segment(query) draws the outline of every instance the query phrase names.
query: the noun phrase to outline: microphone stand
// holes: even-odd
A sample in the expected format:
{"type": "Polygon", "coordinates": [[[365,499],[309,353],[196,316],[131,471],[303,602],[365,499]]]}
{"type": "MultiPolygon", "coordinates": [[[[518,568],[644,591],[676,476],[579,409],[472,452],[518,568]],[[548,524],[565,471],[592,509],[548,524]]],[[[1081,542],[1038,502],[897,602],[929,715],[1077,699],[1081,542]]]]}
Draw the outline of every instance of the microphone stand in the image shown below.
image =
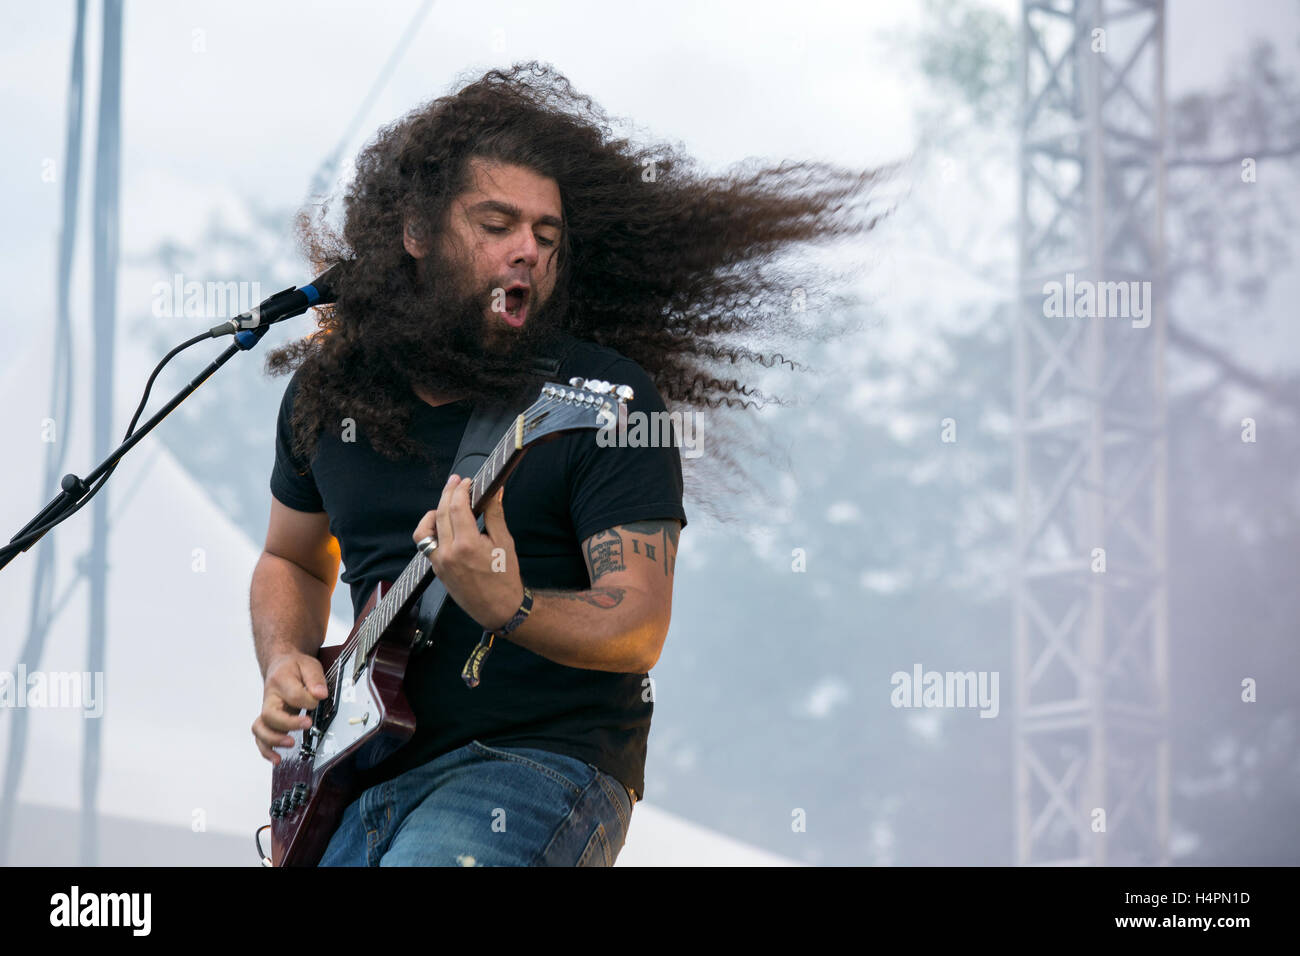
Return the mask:
{"type": "Polygon", "coordinates": [[[0,570],[8,565],[17,554],[27,550],[49,531],[85,503],[99,488],[92,483],[111,474],[122,457],[185,399],[239,351],[247,351],[258,343],[272,324],[301,314],[314,305],[322,305],[334,302],[334,287],[344,268],[343,263],[337,263],[305,286],[288,288],[273,295],[254,308],[183,343],[166,356],[150,378],[136,416],[142,412],[155,376],[176,354],[206,338],[234,334],[235,342],[207,367],[138,430],[133,430],[135,417],[124,442],[84,479],[70,473],[61,479],[62,492],[0,550],[0,570]]]}
{"type": "Polygon", "coordinates": [[[271,324],[267,323],[237,332],[233,343],[193,379],[138,430],[134,431],[111,454],[83,479],[72,473],[65,475],[60,482],[63,491],[12,538],[10,544],[0,549],[0,569],[4,568],[18,553],[25,552],[50,530],[70,514],[86,498],[91,486],[107,472],[114,468],[121,458],[128,452],[183,401],[237,353],[253,348],[269,330],[271,324]],[[40,533],[21,546],[14,546],[14,542],[43,527],[40,533]]]}

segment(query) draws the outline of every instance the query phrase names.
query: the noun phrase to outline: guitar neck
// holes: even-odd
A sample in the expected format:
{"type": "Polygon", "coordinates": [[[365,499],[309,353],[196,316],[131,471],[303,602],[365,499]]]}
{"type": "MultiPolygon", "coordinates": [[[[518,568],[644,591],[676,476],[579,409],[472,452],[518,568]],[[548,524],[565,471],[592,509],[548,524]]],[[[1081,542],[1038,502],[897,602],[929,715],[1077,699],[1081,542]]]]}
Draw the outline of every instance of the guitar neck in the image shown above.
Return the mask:
{"type": "MultiPolygon", "coordinates": [[[[612,427],[617,418],[616,408],[634,396],[631,387],[593,379],[571,378],[568,386],[548,382],[542,389],[539,398],[523,413],[517,416],[473,477],[470,492],[470,507],[476,518],[480,516],[488,499],[504,481],[527,447],[553,438],[566,431],[612,427]]],[[[366,618],[358,634],[360,653],[354,655],[356,676],[386,630],[423,592],[433,577],[432,565],[424,555],[418,552],[401,574],[366,618]]]]}
{"type": "MultiPolygon", "coordinates": [[[[358,662],[364,661],[386,629],[426,588],[433,576],[432,565],[422,553],[417,553],[367,618],[360,637],[362,653],[358,656],[358,662]]],[[[525,450],[523,438],[524,415],[519,415],[474,476],[470,491],[470,507],[476,519],[481,515],[489,495],[494,493],[525,450]]]]}

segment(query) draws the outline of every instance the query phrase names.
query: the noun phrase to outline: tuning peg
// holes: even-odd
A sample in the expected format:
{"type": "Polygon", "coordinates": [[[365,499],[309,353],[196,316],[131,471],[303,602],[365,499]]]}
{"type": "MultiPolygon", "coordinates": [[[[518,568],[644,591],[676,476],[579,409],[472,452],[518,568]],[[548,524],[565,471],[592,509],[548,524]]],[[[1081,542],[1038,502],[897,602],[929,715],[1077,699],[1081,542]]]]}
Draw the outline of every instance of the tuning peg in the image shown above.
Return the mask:
{"type": "Polygon", "coordinates": [[[569,379],[568,385],[582,389],[586,387],[586,380],[581,377],[573,377],[569,379]]]}
{"type": "Polygon", "coordinates": [[[624,385],[619,385],[614,388],[614,392],[618,397],[620,401],[626,401],[631,400],[634,396],[634,391],[630,386],[624,385]]]}

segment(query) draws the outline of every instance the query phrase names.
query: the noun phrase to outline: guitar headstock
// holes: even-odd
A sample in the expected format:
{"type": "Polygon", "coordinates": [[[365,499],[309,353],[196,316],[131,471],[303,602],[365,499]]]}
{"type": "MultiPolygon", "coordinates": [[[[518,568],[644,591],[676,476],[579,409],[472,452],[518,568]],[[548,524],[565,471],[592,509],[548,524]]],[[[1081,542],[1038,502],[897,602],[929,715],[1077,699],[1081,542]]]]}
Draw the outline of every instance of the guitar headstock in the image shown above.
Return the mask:
{"type": "Polygon", "coordinates": [[[633,389],[626,385],[617,385],[606,381],[573,377],[567,386],[548,382],[542,388],[538,399],[522,415],[522,432],[517,443],[521,446],[558,432],[579,429],[599,429],[614,425],[617,419],[617,407],[634,397],[633,389]]]}

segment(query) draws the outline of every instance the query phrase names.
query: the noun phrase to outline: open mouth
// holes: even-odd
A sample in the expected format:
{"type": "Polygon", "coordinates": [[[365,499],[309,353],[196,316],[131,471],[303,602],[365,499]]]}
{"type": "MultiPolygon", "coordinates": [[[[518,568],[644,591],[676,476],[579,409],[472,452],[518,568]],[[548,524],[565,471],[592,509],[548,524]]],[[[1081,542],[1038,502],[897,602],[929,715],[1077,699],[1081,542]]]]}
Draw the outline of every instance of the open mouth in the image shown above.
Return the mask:
{"type": "Polygon", "coordinates": [[[505,290],[505,310],[502,317],[507,324],[517,328],[522,326],[526,320],[531,291],[528,286],[521,284],[515,284],[505,290]]]}

